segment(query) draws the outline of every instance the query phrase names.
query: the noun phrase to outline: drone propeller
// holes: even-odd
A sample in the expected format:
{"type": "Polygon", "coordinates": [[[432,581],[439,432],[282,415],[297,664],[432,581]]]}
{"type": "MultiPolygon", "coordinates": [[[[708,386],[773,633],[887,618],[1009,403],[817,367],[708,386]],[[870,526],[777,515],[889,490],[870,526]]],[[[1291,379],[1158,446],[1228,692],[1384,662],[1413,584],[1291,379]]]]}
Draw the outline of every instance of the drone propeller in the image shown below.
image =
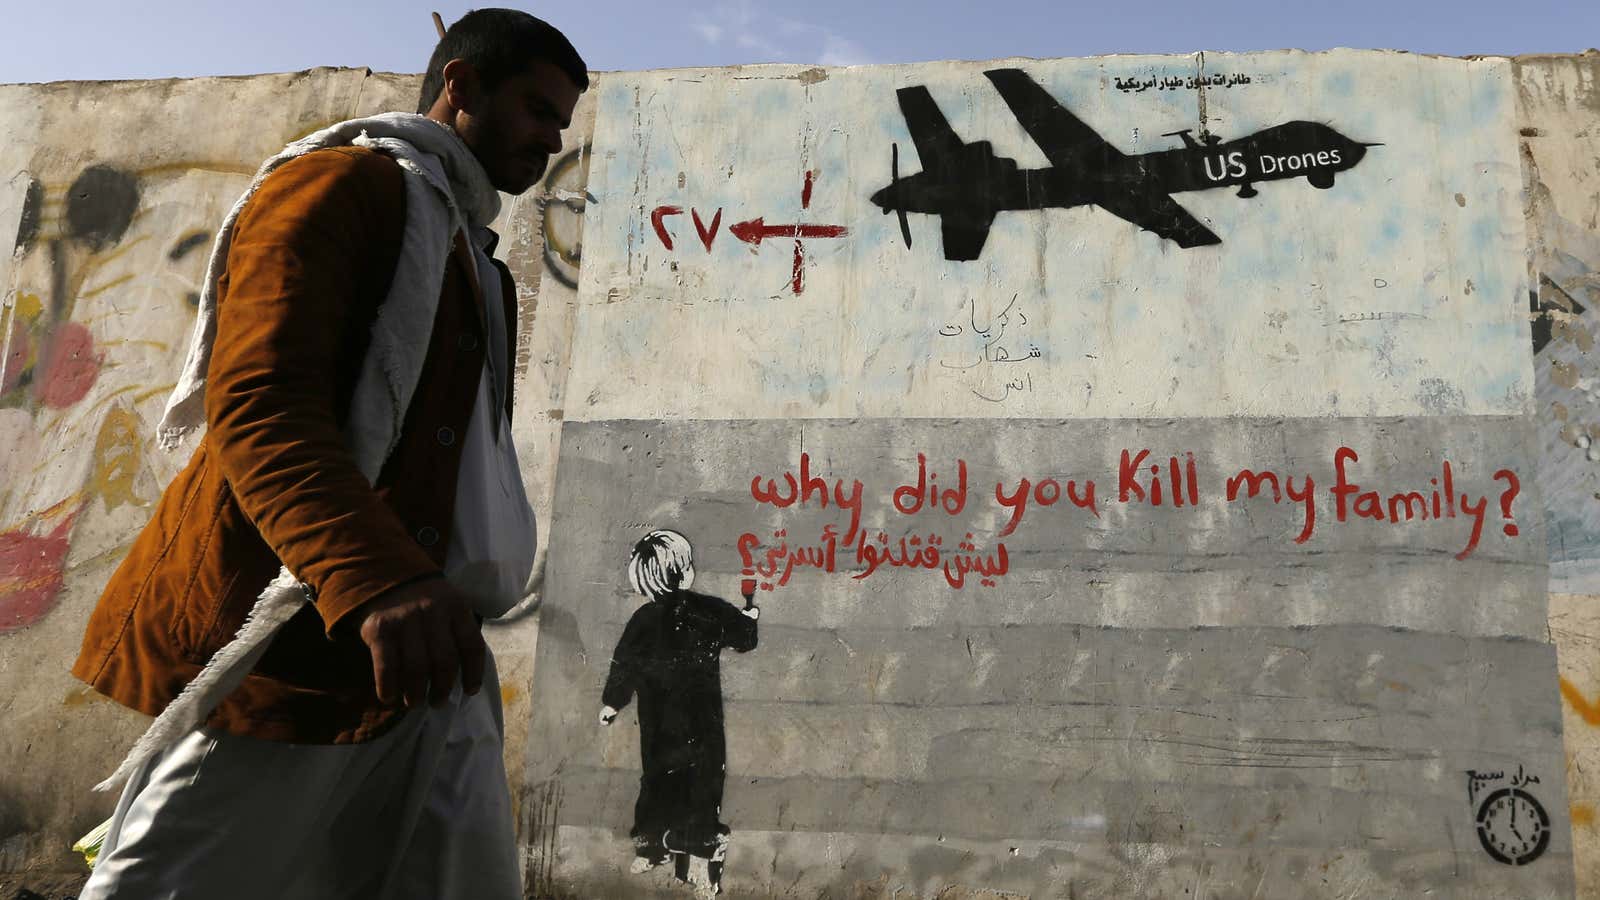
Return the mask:
{"type": "MultiPolygon", "coordinates": [[[[905,208],[901,206],[896,209],[901,231],[905,244],[908,249],[913,245],[905,208]]],[[[891,168],[892,185],[899,183],[898,164],[898,143],[892,143],[891,168]]]]}

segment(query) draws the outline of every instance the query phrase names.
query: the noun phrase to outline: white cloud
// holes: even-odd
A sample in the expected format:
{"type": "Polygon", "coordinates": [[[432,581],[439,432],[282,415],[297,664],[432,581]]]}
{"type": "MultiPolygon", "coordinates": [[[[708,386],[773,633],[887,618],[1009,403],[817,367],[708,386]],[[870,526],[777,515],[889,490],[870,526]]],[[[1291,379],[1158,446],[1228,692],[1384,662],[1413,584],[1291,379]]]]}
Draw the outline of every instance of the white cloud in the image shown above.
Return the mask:
{"type": "Polygon", "coordinates": [[[868,64],[873,61],[863,46],[854,41],[829,33],[824,39],[822,52],[817,62],[824,66],[848,66],[868,64]]]}
{"type": "Polygon", "coordinates": [[[709,22],[699,21],[689,26],[706,42],[714,45],[719,42],[724,32],[723,27],[709,22]]]}
{"type": "Polygon", "coordinates": [[[754,51],[764,57],[759,62],[782,61],[791,54],[787,49],[754,32],[742,32],[736,36],[735,42],[739,47],[754,51]]]}
{"type": "Polygon", "coordinates": [[[820,30],[820,27],[796,20],[787,18],[778,18],[778,26],[781,32],[787,35],[795,35],[820,30]]]}
{"type": "Polygon", "coordinates": [[[820,25],[762,11],[749,0],[719,4],[697,18],[689,27],[709,45],[721,45],[725,38],[735,46],[755,54],[748,62],[787,62],[814,63],[830,66],[860,65],[872,62],[871,55],[857,42],[820,25]]]}

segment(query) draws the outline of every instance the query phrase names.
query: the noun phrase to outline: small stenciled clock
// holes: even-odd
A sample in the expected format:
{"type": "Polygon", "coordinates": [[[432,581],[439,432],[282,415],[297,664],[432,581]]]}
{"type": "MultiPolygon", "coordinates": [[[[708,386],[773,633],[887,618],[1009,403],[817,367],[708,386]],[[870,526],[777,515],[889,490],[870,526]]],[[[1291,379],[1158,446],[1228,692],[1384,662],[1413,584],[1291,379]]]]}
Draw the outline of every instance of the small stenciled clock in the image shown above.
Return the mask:
{"type": "Polygon", "coordinates": [[[1549,817],[1540,803],[1529,793],[1518,788],[1501,788],[1487,795],[1479,807],[1476,824],[1482,847],[1497,861],[1510,865],[1523,865],[1533,862],[1546,851],[1551,837],[1549,817]]]}

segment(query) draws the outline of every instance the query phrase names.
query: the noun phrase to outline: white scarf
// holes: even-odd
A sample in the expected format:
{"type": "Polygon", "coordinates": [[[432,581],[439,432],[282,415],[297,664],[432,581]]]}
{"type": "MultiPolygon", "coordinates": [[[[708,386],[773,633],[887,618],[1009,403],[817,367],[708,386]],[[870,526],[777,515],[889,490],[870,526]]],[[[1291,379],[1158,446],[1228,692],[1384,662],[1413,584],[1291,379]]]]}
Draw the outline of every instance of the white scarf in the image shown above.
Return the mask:
{"type": "MultiPolygon", "coordinates": [[[[252,183],[223,220],[209,261],[190,348],[182,374],[157,429],[160,446],[171,450],[204,422],[205,381],[216,332],[217,283],[225,268],[234,226],[243,207],[268,175],[286,161],[324,147],[354,145],[374,149],[395,159],[405,173],[406,213],[402,248],[391,286],[372,327],[371,340],[353,391],[345,439],[359,470],[373,483],[398,443],[405,414],[415,391],[430,340],[446,264],[457,233],[467,225],[486,225],[498,215],[501,199],[474,155],[449,126],[416,114],[390,113],[340,123],[292,143],[261,166],[252,183]]],[[[260,595],[234,639],[217,651],[192,681],[163,710],[112,775],[94,788],[103,791],[117,787],[149,759],[198,726],[253,668],[275,634],[306,602],[299,580],[286,566],[260,595]]]]}

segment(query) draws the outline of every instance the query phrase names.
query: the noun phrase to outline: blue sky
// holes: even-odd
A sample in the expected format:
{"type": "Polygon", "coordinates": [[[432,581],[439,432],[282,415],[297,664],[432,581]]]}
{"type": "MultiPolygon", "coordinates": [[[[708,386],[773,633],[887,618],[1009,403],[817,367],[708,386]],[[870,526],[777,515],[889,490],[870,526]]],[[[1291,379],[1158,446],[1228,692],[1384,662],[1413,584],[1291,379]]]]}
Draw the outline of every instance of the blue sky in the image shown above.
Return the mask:
{"type": "MultiPolygon", "coordinates": [[[[1575,52],[1600,42],[1600,3],[1593,0],[1279,0],[1275,2],[1206,2],[1167,0],[993,0],[983,3],[944,1],[814,0],[808,3],[578,0],[566,3],[521,6],[563,28],[596,70],[725,65],[773,61],[840,64],[1031,56],[1083,56],[1117,52],[1163,53],[1202,50],[1321,49],[1338,46],[1392,48],[1451,55],[1575,52]]],[[[101,0],[16,3],[4,14],[9,46],[0,57],[0,82],[142,78],[293,71],[319,65],[366,66],[379,71],[420,72],[434,41],[430,10],[452,22],[470,7],[439,0],[281,0],[271,3],[101,0]]]]}

